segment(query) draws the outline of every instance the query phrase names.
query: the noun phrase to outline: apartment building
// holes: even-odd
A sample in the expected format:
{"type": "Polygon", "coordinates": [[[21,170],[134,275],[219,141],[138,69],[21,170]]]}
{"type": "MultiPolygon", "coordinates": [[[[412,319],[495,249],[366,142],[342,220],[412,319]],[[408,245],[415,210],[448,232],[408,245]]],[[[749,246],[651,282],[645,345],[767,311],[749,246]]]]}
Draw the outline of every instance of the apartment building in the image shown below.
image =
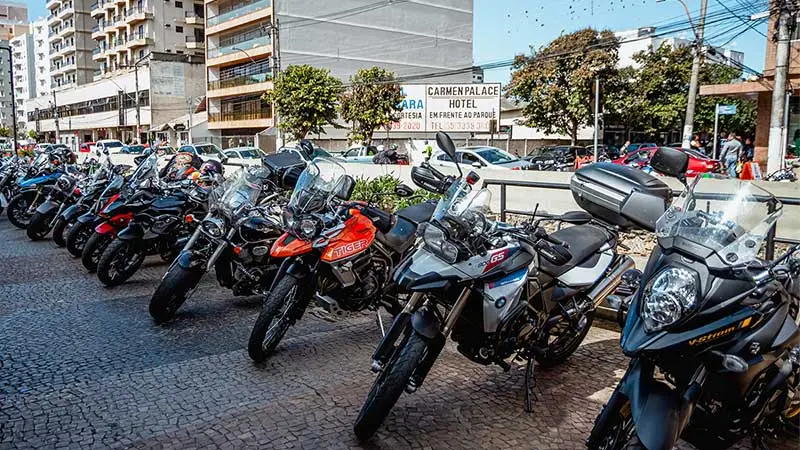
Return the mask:
{"type": "Polygon", "coordinates": [[[121,68],[135,64],[151,53],[169,53],[202,56],[204,52],[204,38],[203,5],[202,0],[100,0],[91,6],[91,14],[95,22],[90,34],[94,41],[92,57],[98,67],[94,79],[112,75],[121,68]]]}
{"type": "Polygon", "coordinates": [[[15,36],[23,34],[28,31],[28,14],[27,5],[23,3],[9,2],[4,1],[0,3],[0,40],[10,41],[15,36]]]}
{"type": "Polygon", "coordinates": [[[82,85],[92,81],[95,67],[91,57],[93,43],[90,32],[92,26],[89,0],[48,0],[46,5],[50,12],[47,19],[50,49],[52,88],[56,90],[60,90],[82,85]]]}
{"type": "MultiPolygon", "coordinates": [[[[614,32],[620,42],[619,53],[619,67],[638,66],[633,57],[638,53],[659,48],[664,45],[675,49],[694,45],[694,40],[681,37],[662,37],[658,35],[656,27],[643,27],[635,29],[614,32]]],[[[714,47],[712,51],[706,51],[706,59],[713,62],[734,67],[741,67],[745,57],[744,53],[727,48],[719,47],[714,47]]]]}
{"type": "Polygon", "coordinates": [[[49,142],[59,142],[74,146],[80,143],[102,139],[119,139],[126,142],[136,140],[145,141],[151,125],[166,123],[187,113],[191,106],[188,99],[202,97],[205,91],[204,69],[205,65],[202,57],[169,53],[152,53],[137,71],[130,68],[119,68],[112,77],[102,77],[96,81],[65,90],[57,90],[31,100],[26,111],[28,123],[49,142]],[[137,137],[137,124],[141,132],[137,137]],[[137,107],[137,88],[139,98],[137,107]]]}
{"type": "Polygon", "coordinates": [[[319,0],[206,0],[206,44],[208,129],[221,131],[223,145],[227,142],[225,136],[252,136],[274,125],[274,117],[270,105],[261,99],[263,92],[272,88],[272,73],[275,68],[296,64],[307,64],[330,69],[334,75],[345,80],[357,70],[377,65],[393,71],[399,76],[426,73],[437,73],[467,68],[464,72],[441,78],[431,78],[427,81],[471,82],[472,78],[473,0],[431,0],[423,3],[409,2],[389,2],[377,6],[373,0],[341,0],[336,2],[319,0]]]}
{"type": "Polygon", "coordinates": [[[36,85],[34,64],[35,60],[33,38],[32,33],[26,33],[15,37],[9,40],[13,57],[14,79],[14,88],[18,131],[24,132],[26,129],[25,101],[35,94],[36,85]]]}

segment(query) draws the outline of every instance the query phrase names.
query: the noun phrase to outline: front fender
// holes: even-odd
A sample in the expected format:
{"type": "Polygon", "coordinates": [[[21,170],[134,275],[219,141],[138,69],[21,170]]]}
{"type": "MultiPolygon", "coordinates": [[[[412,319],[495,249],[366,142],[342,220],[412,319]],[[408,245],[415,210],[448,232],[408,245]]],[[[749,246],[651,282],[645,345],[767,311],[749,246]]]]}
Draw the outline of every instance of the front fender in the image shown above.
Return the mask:
{"type": "Polygon", "coordinates": [[[36,212],[42,215],[49,215],[57,211],[60,206],[57,202],[51,200],[47,200],[41,204],[37,207],[36,212]]]}
{"type": "Polygon", "coordinates": [[[70,222],[76,219],[80,216],[88,212],[89,208],[82,204],[78,203],[70,206],[61,213],[61,217],[68,222],[70,222]]]}
{"type": "Polygon", "coordinates": [[[78,216],[77,221],[78,223],[87,224],[92,223],[96,223],[96,222],[99,218],[98,216],[89,212],[86,212],[78,216]]]}
{"type": "Polygon", "coordinates": [[[140,240],[144,238],[145,231],[142,225],[137,223],[132,222],[117,234],[117,238],[121,240],[129,241],[134,240],[140,240]]]}
{"type": "Polygon", "coordinates": [[[177,259],[178,264],[181,268],[189,270],[203,270],[208,260],[208,258],[203,253],[190,250],[184,250],[179,255],[177,259]]]}
{"type": "Polygon", "coordinates": [[[440,335],[440,325],[439,321],[433,312],[426,308],[421,308],[412,314],[411,319],[411,324],[414,330],[414,331],[428,339],[433,339],[440,335]]]}
{"type": "Polygon", "coordinates": [[[107,234],[116,235],[118,230],[115,226],[106,221],[100,223],[95,227],[95,231],[99,234],[107,234]]]}
{"type": "Polygon", "coordinates": [[[654,368],[652,364],[642,359],[632,361],[625,376],[618,386],[617,390],[629,399],[637,434],[643,445],[649,450],[669,450],[673,448],[688,422],[696,400],[686,401],[681,398],[680,394],[661,381],[654,379],[654,368]]]}

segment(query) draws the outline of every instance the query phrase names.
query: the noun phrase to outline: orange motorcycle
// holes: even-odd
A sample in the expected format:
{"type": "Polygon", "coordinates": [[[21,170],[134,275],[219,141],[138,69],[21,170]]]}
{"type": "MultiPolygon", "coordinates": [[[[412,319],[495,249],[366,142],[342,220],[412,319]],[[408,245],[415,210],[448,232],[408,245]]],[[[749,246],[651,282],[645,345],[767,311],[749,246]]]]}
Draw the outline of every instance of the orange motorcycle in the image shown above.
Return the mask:
{"type": "MultiPolygon", "coordinates": [[[[437,204],[425,202],[402,209],[395,214],[388,213],[366,202],[349,201],[356,182],[337,162],[327,158],[316,158],[304,171],[282,216],[286,231],[271,247],[271,257],[282,262],[269,291],[265,296],[262,310],[252,330],[248,345],[248,352],[253,361],[260,362],[269,357],[287,331],[303,314],[313,299],[329,312],[337,316],[367,309],[377,310],[382,306],[391,313],[396,314],[401,308],[397,290],[391,279],[392,270],[415,245],[417,227],[430,219],[437,204]]],[[[395,191],[396,196],[410,197],[413,193],[411,187],[400,184],[395,191]]]]}

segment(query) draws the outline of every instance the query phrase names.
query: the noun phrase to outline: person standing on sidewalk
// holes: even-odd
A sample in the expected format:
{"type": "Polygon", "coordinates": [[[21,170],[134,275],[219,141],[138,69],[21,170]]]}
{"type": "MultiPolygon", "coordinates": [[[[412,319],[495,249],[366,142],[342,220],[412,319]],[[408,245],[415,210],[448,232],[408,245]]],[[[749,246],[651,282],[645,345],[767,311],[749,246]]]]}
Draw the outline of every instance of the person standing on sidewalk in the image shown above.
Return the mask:
{"type": "Polygon", "coordinates": [[[730,133],[727,140],[722,149],[720,156],[720,161],[724,162],[728,175],[732,178],[737,178],[737,163],[742,153],[743,147],[740,141],[736,137],[735,133],[730,133]]]}

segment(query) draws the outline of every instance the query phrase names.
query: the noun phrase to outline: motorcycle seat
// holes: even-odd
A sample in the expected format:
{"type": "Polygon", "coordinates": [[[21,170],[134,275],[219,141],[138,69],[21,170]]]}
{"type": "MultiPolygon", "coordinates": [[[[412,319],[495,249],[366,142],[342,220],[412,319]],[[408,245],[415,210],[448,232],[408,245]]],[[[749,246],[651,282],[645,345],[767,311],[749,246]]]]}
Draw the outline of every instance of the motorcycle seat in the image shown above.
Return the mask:
{"type": "Polygon", "coordinates": [[[558,277],[573,268],[577,266],[587,259],[601,248],[608,243],[614,246],[613,237],[608,231],[601,227],[593,225],[579,225],[565,228],[550,234],[551,236],[562,241],[566,242],[569,246],[568,250],[572,256],[569,262],[563,265],[555,265],[544,258],[540,258],[540,269],[544,272],[554,277],[558,277]]]}
{"type": "Polygon", "coordinates": [[[421,223],[429,221],[438,203],[434,201],[427,201],[398,210],[396,215],[418,226],[421,223]]]}
{"type": "Polygon", "coordinates": [[[398,215],[395,223],[389,231],[385,233],[380,232],[376,233],[376,239],[393,250],[402,254],[415,242],[415,237],[417,228],[416,224],[398,215]]]}

